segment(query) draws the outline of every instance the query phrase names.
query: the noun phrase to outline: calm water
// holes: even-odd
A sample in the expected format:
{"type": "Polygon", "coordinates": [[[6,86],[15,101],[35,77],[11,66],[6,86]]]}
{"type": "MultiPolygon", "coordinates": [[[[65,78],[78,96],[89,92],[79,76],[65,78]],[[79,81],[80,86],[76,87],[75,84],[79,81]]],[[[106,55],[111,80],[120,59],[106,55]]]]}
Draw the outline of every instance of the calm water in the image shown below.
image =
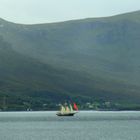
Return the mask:
{"type": "Polygon", "coordinates": [[[1,112],[0,115],[0,140],[140,140],[140,112],[134,112],[136,111],[130,112],[96,112],[92,111],[94,112],[80,112],[73,117],[58,117],[54,114],[57,112],[8,112],[10,113],[5,112],[1,112]]]}

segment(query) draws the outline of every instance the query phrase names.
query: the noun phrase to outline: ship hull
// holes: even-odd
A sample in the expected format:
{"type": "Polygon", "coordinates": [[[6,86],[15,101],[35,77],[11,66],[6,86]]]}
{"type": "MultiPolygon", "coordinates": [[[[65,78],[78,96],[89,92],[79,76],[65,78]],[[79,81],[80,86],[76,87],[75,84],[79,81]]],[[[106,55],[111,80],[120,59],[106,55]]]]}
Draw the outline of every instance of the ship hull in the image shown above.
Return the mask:
{"type": "Polygon", "coordinates": [[[63,114],[59,112],[55,115],[60,116],[73,116],[78,112],[68,113],[63,113],[63,114]]]}

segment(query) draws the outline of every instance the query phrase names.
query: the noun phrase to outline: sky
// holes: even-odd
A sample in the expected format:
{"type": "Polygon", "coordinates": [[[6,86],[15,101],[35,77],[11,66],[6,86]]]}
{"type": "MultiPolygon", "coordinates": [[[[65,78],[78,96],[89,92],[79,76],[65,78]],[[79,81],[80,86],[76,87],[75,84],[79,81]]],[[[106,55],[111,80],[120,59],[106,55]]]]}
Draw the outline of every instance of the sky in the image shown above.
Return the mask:
{"type": "Polygon", "coordinates": [[[103,17],[115,15],[128,12],[140,10],[140,0],[0,0],[0,18],[2,18],[9,21],[17,23],[29,24],[42,23],[48,23],[64,21],[70,20],[87,18],[96,17],[103,17]]]}

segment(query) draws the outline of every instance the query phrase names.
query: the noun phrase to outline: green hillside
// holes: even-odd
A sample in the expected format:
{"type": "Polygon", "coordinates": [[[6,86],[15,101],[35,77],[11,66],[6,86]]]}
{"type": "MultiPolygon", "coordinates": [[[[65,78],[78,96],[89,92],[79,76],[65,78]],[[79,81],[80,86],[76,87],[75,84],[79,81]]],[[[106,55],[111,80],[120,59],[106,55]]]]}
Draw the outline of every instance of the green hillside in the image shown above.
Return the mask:
{"type": "Polygon", "coordinates": [[[86,102],[90,102],[94,105],[99,103],[98,108],[106,108],[105,102],[111,103],[110,108],[117,109],[140,109],[140,65],[139,61],[140,57],[140,50],[139,46],[140,42],[140,11],[104,18],[94,18],[56,23],[47,24],[27,25],[16,24],[0,19],[0,96],[0,108],[7,110],[25,110],[30,107],[35,110],[46,109],[55,109],[57,104],[66,100],[75,101],[79,103],[79,107],[86,102]]]}

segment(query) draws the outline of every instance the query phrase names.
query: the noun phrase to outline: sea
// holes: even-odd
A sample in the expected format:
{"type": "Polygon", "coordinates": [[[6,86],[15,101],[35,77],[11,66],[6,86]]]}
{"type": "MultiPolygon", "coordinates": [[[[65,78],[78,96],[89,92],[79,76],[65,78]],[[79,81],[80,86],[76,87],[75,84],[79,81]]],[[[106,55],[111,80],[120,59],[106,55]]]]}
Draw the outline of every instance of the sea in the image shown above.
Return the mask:
{"type": "Polygon", "coordinates": [[[28,112],[0,112],[0,140],[140,140],[140,112],[138,111],[79,111],[75,116],[71,117],[60,117],[56,116],[56,111],[47,111],[41,112],[43,111],[35,112],[32,111],[28,112]]]}

